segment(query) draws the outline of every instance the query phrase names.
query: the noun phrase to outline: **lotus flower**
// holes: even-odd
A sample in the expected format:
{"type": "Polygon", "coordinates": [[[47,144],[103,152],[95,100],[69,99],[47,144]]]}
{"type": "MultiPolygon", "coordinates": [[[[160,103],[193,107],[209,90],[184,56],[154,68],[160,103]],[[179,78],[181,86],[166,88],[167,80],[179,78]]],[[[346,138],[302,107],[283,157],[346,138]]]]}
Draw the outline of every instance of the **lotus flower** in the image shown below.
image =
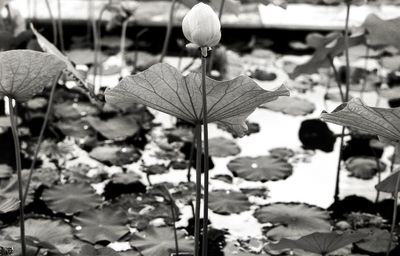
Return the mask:
{"type": "Polygon", "coordinates": [[[186,38],[193,44],[197,47],[212,47],[218,44],[221,38],[221,25],[218,17],[212,8],[208,5],[201,2],[197,4],[187,13],[182,22],[182,26],[183,32],[186,38]]]}
{"type": "Polygon", "coordinates": [[[55,56],[51,54],[28,50],[13,50],[0,53],[0,97],[6,96],[21,102],[27,101],[35,95],[51,84],[66,67],[66,65],[55,56]]]}
{"type": "MultiPolygon", "coordinates": [[[[185,77],[181,75],[180,71],[167,64],[163,63],[154,65],[147,70],[138,74],[124,78],[115,88],[106,90],[105,95],[106,102],[119,107],[125,107],[135,103],[143,104],[147,106],[184,120],[194,124],[201,124],[203,120],[202,107],[201,73],[192,73],[185,77]]],[[[280,96],[289,96],[289,91],[283,86],[274,91],[266,91],[259,86],[253,80],[246,76],[241,76],[227,81],[216,81],[207,77],[206,82],[208,122],[218,122],[225,126],[234,133],[239,136],[243,136],[247,128],[245,120],[259,105],[276,99],[280,96]]]]}

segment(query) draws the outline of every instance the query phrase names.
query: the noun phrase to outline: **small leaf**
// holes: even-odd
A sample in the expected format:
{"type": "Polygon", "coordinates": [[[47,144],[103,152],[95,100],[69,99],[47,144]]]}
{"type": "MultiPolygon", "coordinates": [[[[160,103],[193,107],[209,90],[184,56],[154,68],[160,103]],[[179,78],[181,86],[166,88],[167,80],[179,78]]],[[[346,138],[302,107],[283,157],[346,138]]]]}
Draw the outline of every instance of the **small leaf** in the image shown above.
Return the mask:
{"type": "Polygon", "coordinates": [[[47,189],[43,192],[42,199],[51,210],[67,214],[72,214],[90,209],[100,205],[103,201],[100,196],[96,194],[93,188],[89,184],[81,183],[74,183],[70,184],[67,184],[55,186],[51,188],[47,189]]]}
{"type": "Polygon", "coordinates": [[[341,233],[334,232],[326,233],[316,232],[309,235],[304,236],[297,240],[292,240],[284,238],[280,240],[278,244],[270,244],[270,246],[273,250],[290,249],[301,249],[305,251],[319,254],[326,255],[331,252],[335,251],[348,245],[359,241],[367,236],[367,234],[363,233],[348,232],[340,234],[341,233]]]}
{"type": "Polygon", "coordinates": [[[400,174],[400,171],[396,171],[396,172],[392,174],[388,177],[375,186],[375,188],[379,191],[390,193],[394,194],[396,190],[396,186],[397,180],[400,174]]]}
{"type": "Polygon", "coordinates": [[[380,136],[385,139],[395,142],[400,141],[400,109],[398,108],[394,109],[378,108],[366,106],[361,100],[356,98],[339,106],[331,113],[323,113],[320,118],[324,121],[334,123],[340,125],[355,128],[368,133],[380,136]]]}
{"type": "Polygon", "coordinates": [[[137,133],[140,128],[136,120],[135,115],[128,115],[124,116],[120,116],[116,117],[106,120],[102,120],[96,117],[90,117],[86,118],[86,119],[92,127],[94,129],[101,133],[105,137],[112,140],[113,139],[130,137],[137,133]]]}
{"type": "Polygon", "coordinates": [[[302,236],[310,234],[314,232],[325,232],[329,231],[331,226],[329,222],[330,217],[328,212],[320,208],[304,204],[290,203],[289,204],[283,203],[274,203],[276,204],[267,205],[260,208],[255,211],[254,215],[260,223],[271,223],[277,225],[268,231],[266,235],[271,238],[277,240],[283,238],[287,238],[296,239],[302,236]]]}
{"type": "Polygon", "coordinates": [[[237,214],[250,209],[251,204],[248,200],[247,196],[241,192],[231,191],[227,190],[225,191],[219,190],[221,191],[216,191],[210,192],[209,197],[209,208],[213,211],[219,214],[237,214]]]}
{"type": "Polygon", "coordinates": [[[371,13],[366,18],[362,26],[364,27],[367,32],[367,44],[371,46],[388,46],[388,45],[396,47],[398,49],[400,49],[400,28],[399,30],[400,22],[400,18],[396,18],[392,19],[384,20],[379,17],[375,14],[371,13]]]}
{"type": "Polygon", "coordinates": [[[30,99],[35,95],[40,92],[46,87],[50,85],[57,79],[61,71],[65,69],[65,64],[58,59],[54,55],[28,50],[13,50],[0,53],[0,97],[8,96],[18,101],[24,102],[30,99]]]}
{"type": "Polygon", "coordinates": [[[116,166],[124,165],[135,162],[140,158],[140,154],[135,148],[126,146],[126,147],[119,146],[115,145],[104,145],[96,147],[91,151],[89,155],[93,158],[103,163],[110,165],[118,165],[116,166]]]}
{"type": "Polygon", "coordinates": [[[227,166],[229,170],[233,172],[237,176],[244,179],[252,181],[259,181],[263,182],[270,181],[274,181],[282,179],[285,179],[291,175],[293,171],[293,167],[286,160],[279,158],[268,156],[261,156],[259,157],[239,157],[229,162],[227,166]]]}
{"type": "Polygon", "coordinates": [[[301,116],[313,113],[316,107],[313,103],[307,100],[296,97],[282,97],[274,101],[261,105],[262,108],[265,108],[274,111],[294,116],[301,116]]]}
{"type": "MultiPolygon", "coordinates": [[[[197,73],[192,73],[185,77],[175,68],[167,64],[155,64],[146,71],[125,78],[120,82],[118,86],[112,89],[107,89],[105,93],[106,101],[111,104],[121,107],[132,105],[134,103],[139,103],[174,116],[194,124],[202,122],[202,105],[201,82],[201,74],[197,73]]],[[[243,136],[246,129],[245,120],[259,105],[276,99],[280,96],[289,95],[289,91],[283,86],[274,91],[266,91],[249,78],[245,76],[241,76],[234,79],[221,82],[213,80],[209,78],[206,79],[206,87],[208,103],[208,122],[220,122],[239,135],[243,136]]]]}
{"type": "MultiPolygon", "coordinates": [[[[176,252],[175,247],[174,232],[172,228],[168,227],[151,227],[143,232],[139,233],[134,233],[130,242],[132,247],[136,248],[143,256],[166,256],[172,253],[176,252]]],[[[193,240],[185,238],[185,234],[182,230],[177,230],[177,236],[179,247],[179,254],[187,252],[193,252],[194,246],[193,240]]]]}
{"type": "Polygon", "coordinates": [[[217,138],[213,138],[209,139],[209,154],[210,156],[221,157],[234,156],[240,153],[241,151],[240,147],[232,140],[227,139],[222,137],[215,137],[217,138]]]}

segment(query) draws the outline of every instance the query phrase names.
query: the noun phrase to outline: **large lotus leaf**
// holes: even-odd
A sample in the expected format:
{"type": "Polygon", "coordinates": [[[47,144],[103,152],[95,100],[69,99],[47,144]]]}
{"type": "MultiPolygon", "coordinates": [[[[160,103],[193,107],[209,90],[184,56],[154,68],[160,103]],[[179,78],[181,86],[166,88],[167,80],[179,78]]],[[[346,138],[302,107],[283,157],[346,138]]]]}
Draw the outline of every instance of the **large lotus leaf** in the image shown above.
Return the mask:
{"type": "MultiPolygon", "coordinates": [[[[375,228],[367,229],[369,228],[366,228],[362,229],[357,230],[359,231],[368,234],[368,236],[364,239],[356,243],[356,246],[361,249],[367,252],[375,254],[378,254],[386,252],[388,248],[390,239],[390,233],[386,230],[375,228]]],[[[397,243],[397,241],[393,241],[391,245],[391,250],[395,248],[397,243]]]]}
{"type": "Polygon", "coordinates": [[[216,191],[210,192],[209,197],[209,208],[213,211],[220,214],[236,214],[250,209],[251,204],[248,200],[247,196],[243,193],[234,191],[225,190],[223,191],[216,191]]]}
{"type": "Polygon", "coordinates": [[[11,212],[16,210],[19,209],[19,200],[13,197],[8,198],[3,196],[0,196],[0,214],[11,212]]]}
{"type": "Polygon", "coordinates": [[[72,214],[94,208],[100,205],[103,201],[101,197],[95,193],[94,189],[88,184],[84,183],[74,183],[70,184],[57,185],[51,188],[47,189],[43,192],[42,199],[50,209],[56,212],[61,212],[67,214],[72,214]]]}
{"type": "Polygon", "coordinates": [[[62,53],[51,43],[35,29],[33,25],[31,23],[31,27],[30,25],[32,31],[35,35],[37,39],[40,46],[44,51],[54,55],[55,56],[65,64],[66,68],[81,84],[86,85],[86,84],[83,78],[80,73],[76,70],[74,66],[63,53],[62,53]]]}
{"type": "Polygon", "coordinates": [[[210,156],[221,157],[233,156],[239,154],[241,151],[240,147],[234,142],[236,141],[231,140],[221,137],[215,137],[217,138],[213,138],[209,139],[209,154],[210,156]]]}
{"type": "Polygon", "coordinates": [[[377,135],[388,140],[396,142],[400,141],[400,108],[391,109],[371,107],[365,105],[360,99],[356,98],[339,106],[331,113],[324,113],[320,116],[322,120],[344,126],[355,128],[368,133],[377,135]]]}
{"type": "Polygon", "coordinates": [[[252,181],[259,181],[263,182],[270,181],[274,181],[282,179],[285,179],[291,175],[293,171],[293,167],[285,160],[281,158],[274,157],[268,156],[262,156],[258,157],[239,157],[229,162],[227,166],[229,170],[233,172],[237,176],[244,179],[252,181]]]}
{"type": "Polygon", "coordinates": [[[126,225],[127,223],[127,217],[125,213],[120,209],[108,208],[102,208],[104,209],[89,210],[81,213],[73,219],[72,223],[74,226],[78,226],[81,228],[76,229],[75,234],[78,238],[91,243],[94,244],[98,242],[105,242],[103,241],[113,242],[118,240],[122,237],[129,232],[129,230],[126,225]]]}
{"type": "MultiPolygon", "coordinates": [[[[65,254],[71,251],[75,246],[75,244],[73,240],[72,229],[70,226],[61,221],[56,221],[44,219],[25,219],[25,225],[26,235],[29,240],[32,241],[39,247],[50,249],[52,252],[65,254]]],[[[3,234],[5,234],[14,240],[20,238],[20,230],[18,226],[14,226],[3,229],[3,234]]]]}
{"type": "Polygon", "coordinates": [[[134,135],[140,128],[137,123],[135,115],[129,115],[125,116],[120,116],[116,117],[106,120],[102,120],[96,117],[89,117],[86,119],[94,129],[101,133],[102,135],[108,139],[113,139],[129,137],[134,135]]]}
{"type": "Polygon", "coordinates": [[[347,159],[345,163],[346,168],[351,174],[351,176],[362,179],[366,180],[371,179],[379,172],[381,172],[385,170],[387,165],[379,160],[374,159],[373,157],[352,157],[348,159],[347,159]],[[378,165],[377,160],[378,161],[379,161],[379,168],[378,165]]]}
{"type": "MultiPolygon", "coordinates": [[[[329,67],[330,63],[328,58],[333,58],[343,53],[345,49],[344,36],[341,36],[334,40],[336,41],[331,42],[323,47],[322,46],[317,48],[312,56],[308,61],[303,64],[296,66],[296,67],[291,75],[292,78],[296,78],[298,76],[302,74],[310,74],[317,73],[320,68],[329,67]]],[[[358,36],[353,36],[349,38],[349,47],[357,46],[365,42],[365,35],[356,35],[358,36]]]]}
{"type": "Polygon", "coordinates": [[[291,249],[301,249],[305,251],[319,254],[326,255],[331,252],[335,251],[348,245],[357,242],[361,240],[368,235],[364,233],[350,232],[340,233],[334,232],[326,233],[316,232],[309,235],[304,236],[297,240],[292,240],[284,238],[280,240],[278,244],[270,244],[270,247],[275,250],[279,250],[288,248],[291,249]]]}
{"type": "Polygon", "coordinates": [[[265,103],[260,107],[265,108],[273,111],[280,112],[290,115],[295,116],[305,115],[313,113],[315,109],[315,105],[311,102],[307,100],[296,97],[282,97],[272,102],[265,103]]]}
{"type": "Polygon", "coordinates": [[[0,53],[0,97],[7,96],[21,102],[27,101],[35,95],[54,82],[65,68],[65,64],[53,55],[29,50],[13,50],[0,53]]]}
{"type": "MultiPolygon", "coordinates": [[[[176,252],[175,246],[174,233],[173,229],[169,227],[151,227],[140,233],[134,233],[130,242],[132,247],[136,248],[143,256],[164,256],[169,255],[176,252]]],[[[189,252],[193,252],[194,248],[194,243],[192,239],[187,239],[185,234],[182,230],[177,230],[177,236],[179,249],[179,253],[189,252]]]]}
{"type": "MultiPolygon", "coordinates": [[[[396,171],[396,172],[392,174],[388,177],[375,186],[375,188],[379,191],[390,193],[395,193],[396,189],[396,184],[400,174],[400,171],[396,171]]],[[[399,188],[398,191],[400,191],[399,188]]]]}
{"type": "MultiPolygon", "coordinates": [[[[145,71],[125,78],[115,88],[106,90],[105,95],[106,101],[111,104],[121,107],[129,106],[134,103],[139,103],[169,114],[194,124],[198,123],[202,123],[202,110],[201,73],[192,73],[185,77],[181,75],[180,71],[168,64],[163,63],[154,65],[145,71]]],[[[245,124],[245,120],[259,105],[276,99],[280,96],[289,95],[289,91],[283,86],[274,91],[266,91],[259,86],[252,80],[245,76],[240,76],[235,79],[221,82],[206,77],[207,104],[208,122],[218,122],[226,126],[231,130],[242,136],[247,128],[245,124]]]]}
{"type": "Polygon", "coordinates": [[[367,32],[367,41],[368,45],[375,46],[386,46],[390,45],[400,49],[400,18],[391,19],[385,20],[372,13],[366,17],[366,18],[362,26],[364,27],[367,32]]]}
{"type": "Polygon", "coordinates": [[[290,204],[282,203],[274,203],[276,204],[267,205],[260,208],[255,211],[254,215],[260,223],[271,223],[277,225],[268,231],[266,235],[271,238],[277,240],[284,238],[296,239],[302,236],[308,235],[314,232],[329,232],[331,226],[329,222],[330,217],[328,212],[320,208],[304,204],[288,203],[290,204]]]}

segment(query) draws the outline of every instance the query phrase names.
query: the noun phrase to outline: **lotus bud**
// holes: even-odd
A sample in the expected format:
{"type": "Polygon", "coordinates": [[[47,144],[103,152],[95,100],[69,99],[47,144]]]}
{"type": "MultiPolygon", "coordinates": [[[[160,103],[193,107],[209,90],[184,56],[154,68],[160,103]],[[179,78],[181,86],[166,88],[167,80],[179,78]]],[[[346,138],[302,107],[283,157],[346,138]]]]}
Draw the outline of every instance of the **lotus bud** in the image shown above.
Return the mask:
{"type": "Polygon", "coordinates": [[[221,25],[218,16],[210,6],[201,2],[197,4],[187,13],[182,22],[182,27],[185,37],[192,43],[187,46],[201,48],[202,54],[205,58],[207,55],[207,50],[212,47],[218,44],[221,38],[221,25]]]}

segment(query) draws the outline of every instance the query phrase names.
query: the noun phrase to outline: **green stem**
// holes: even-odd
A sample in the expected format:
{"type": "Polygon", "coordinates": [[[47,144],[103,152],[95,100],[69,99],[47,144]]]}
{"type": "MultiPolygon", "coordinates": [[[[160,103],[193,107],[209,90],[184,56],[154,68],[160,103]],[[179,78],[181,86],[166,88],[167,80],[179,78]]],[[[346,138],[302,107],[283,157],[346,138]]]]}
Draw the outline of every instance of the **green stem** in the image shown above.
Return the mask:
{"type": "Polygon", "coordinates": [[[196,140],[196,136],[193,135],[192,143],[191,145],[189,158],[188,167],[187,178],[188,182],[191,182],[191,168],[194,155],[194,152],[196,140]]]}
{"type": "Polygon", "coordinates": [[[328,59],[334,73],[335,78],[340,94],[342,102],[346,101],[345,100],[345,96],[344,96],[341,84],[339,75],[337,70],[334,64],[334,63],[333,59],[331,55],[328,55],[328,59]]]}
{"type": "Polygon", "coordinates": [[[173,220],[173,227],[174,233],[175,247],[176,253],[175,255],[179,256],[179,247],[178,242],[177,231],[175,223],[176,219],[175,210],[175,203],[173,198],[171,194],[165,184],[164,187],[164,188],[171,203],[171,212],[173,220]]]}
{"type": "Polygon", "coordinates": [[[47,108],[45,116],[39,135],[35,150],[33,159],[30,168],[27,181],[25,188],[25,192],[24,194],[23,201],[25,204],[29,191],[29,189],[33,173],[37,160],[44,134],[50,115],[54,98],[56,86],[58,82],[58,80],[62,74],[62,72],[60,75],[56,77],[53,83],[50,94],[47,108]]]}
{"type": "Polygon", "coordinates": [[[207,99],[206,81],[207,63],[207,57],[202,55],[201,60],[202,58],[202,92],[203,114],[203,121],[204,143],[204,196],[203,219],[203,237],[202,252],[202,256],[207,256],[208,254],[207,249],[208,251],[208,197],[209,171],[208,160],[209,156],[208,149],[208,134],[207,99]]]}
{"type": "Polygon", "coordinates": [[[61,52],[65,52],[64,39],[63,26],[61,14],[61,0],[57,0],[58,16],[58,23],[57,21],[59,35],[60,43],[60,48],[61,52]]]}
{"type": "Polygon", "coordinates": [[[58,33],[56,21],[53,15],[50,4],[49,5],[49,0],[45,0],[45,1],[49,14],[52,23],[53,31],[53,42],[57,47],[58,41],[57,39],[58,33]]]}
{"type": "Polygon", "coordinates": [[[172,0],[171,6],[169,14],[169,20],[167,26],[166,36],[165,37],[161,54],[160,58],[160,62],[163,62],[163,60],[166,55],[168,48],[171,35],[172,32],[174,15],[175,10],[176,0],[172,0]]]}
{"type": "Polygon", "coordinates": [[[399,173],[396,180],[395,192],[393,196],[394,196],[394,204],[391,228],[390,235],[390,237],[386,254],[386,256],[389,256],[391,250],[392,244],[392,242],[396,225],[397,212],[398,198],[399,189],[400,181],[400,173],[399,173]]]}
{"type": "Polygon", "coordinates": [[[202,149],[201,130],[201,126],[200,124],[196,124],[195,130],[196,142],[196,191],[195,212],[195,229],[194,233],[195,237],[195,256],[199,256],[199,252],[200,232],[200,218],[201,196],[201,163],[202,149]]]}
{"type": "Polygon", "coordinates": [[[12,102],[14,101],[9,97],[9,103],[10,119],[15,150],[16,164],[17,173],[18,179],[18,188],[20,204],[19,206],[20,210],[20,230],[21,248],[21,252],[22,256],[26,256],[26,250],[25,225],[24,221],[25,219],[24,215],[24,211],[23,188],[22,176],[21,163],[21,154],[20,143],[18,133],[18,122],[17,118],[18,118],[16,111],[15,112],[12,102]]]}
{"type": "Polygon", "coordinates": [[[345,30],[344,41],[345,49],[346,69],[346,82],[345,101],[347,102],[349,98],[350,80],[350,68],[349,49],[349,21],[350,11],[351,5],[349,1],[347,4],[346,17],[345,30]]]}

